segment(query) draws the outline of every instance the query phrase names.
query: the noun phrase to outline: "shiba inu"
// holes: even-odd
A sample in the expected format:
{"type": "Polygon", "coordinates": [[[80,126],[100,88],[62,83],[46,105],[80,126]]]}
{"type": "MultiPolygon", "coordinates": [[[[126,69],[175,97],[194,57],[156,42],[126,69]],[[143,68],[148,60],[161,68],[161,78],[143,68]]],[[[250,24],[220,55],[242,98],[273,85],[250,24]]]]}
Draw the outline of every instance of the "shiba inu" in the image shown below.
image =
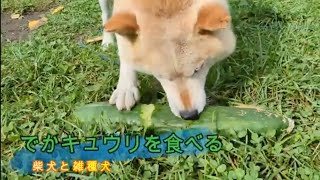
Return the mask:
{"type": "Polygon", "coordinates": [[[102,11],[102,19],[104,27],[103,41],[103,45],[107,45],[112,42],[111,32],[115,34],[117,39],[118,52],[120,60],[120,74],[118,84],[116,89],[111,96],[109,102],[116,105],[119,110],[130,110],[138,101],[140,96],[137,86],[138,82],[136,73],[141,72],[153,75],[161,84],[166,94],[170,108],[173,114],[187,120],[194,120],[198,119],[206,104],[205,82],[209,70],[215,63],[224,59],[231,55],[234,51],[236,46],[236,38],[232,28],[231,17],[229,7],[227,0],[115,0],[113,6],[113,11],[112,16],[108,18],[107,0],[99,0],[102,11]]]}

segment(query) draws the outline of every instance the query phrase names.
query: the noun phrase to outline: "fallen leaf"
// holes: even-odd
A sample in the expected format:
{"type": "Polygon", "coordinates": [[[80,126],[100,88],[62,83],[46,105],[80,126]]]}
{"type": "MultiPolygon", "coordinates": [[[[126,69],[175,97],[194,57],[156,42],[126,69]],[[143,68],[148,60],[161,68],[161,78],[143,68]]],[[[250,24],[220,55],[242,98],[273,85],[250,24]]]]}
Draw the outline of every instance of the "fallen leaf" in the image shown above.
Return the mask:
{"type": "Polygon", "coordinates": [[[11,19],[18,19],[22,16],[20,14],[11,14],[11,19]]]}
{"type": "Polygon", "coordinates": [[[86,43],[91,43],[95,42],[102,41],[103,37],[101,36],[97,36],[99,37],[94,37],[86,40],[86,43]]]}
{"type": "Polygon", "coordinates": [[[30,30],[34,30],[45,24],[46,24],[48,19],[45,17],[42,18],[38,20],[29,21],[29,22],[28,26],[30,30]]]}
{"type": "Polygon", "coordinates": [[[64,6],[60,5],[62,6],[59,6],[54,9],[53,8],[52,14],[55,14],[61,12],[64,8],[64,6]]]}

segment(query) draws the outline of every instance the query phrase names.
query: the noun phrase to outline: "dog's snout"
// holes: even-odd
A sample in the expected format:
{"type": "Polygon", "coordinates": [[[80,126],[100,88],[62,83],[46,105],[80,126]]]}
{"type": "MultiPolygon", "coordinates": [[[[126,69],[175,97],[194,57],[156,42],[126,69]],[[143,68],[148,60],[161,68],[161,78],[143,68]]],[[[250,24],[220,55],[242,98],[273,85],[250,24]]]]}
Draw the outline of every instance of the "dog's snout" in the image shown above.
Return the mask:
{"type": "Polygon", "coordinates": [[[180,111],[180,115],[183,119],[188,120],[198,120],[199,118],[199,114],[197,110],[192,110],[190,111],[180,111]]]}

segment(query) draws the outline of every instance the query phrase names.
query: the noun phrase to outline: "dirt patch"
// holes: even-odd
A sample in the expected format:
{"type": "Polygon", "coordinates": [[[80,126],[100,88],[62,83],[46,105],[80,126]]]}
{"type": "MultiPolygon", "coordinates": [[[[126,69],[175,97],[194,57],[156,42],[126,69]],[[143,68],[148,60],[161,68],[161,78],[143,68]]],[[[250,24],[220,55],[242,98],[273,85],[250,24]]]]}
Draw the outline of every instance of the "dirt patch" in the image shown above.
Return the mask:
{"type": "Polygon", "coordinates": [[[30,32],[28,28],[28,22],[31,20],[36,20],[42,18],[45,14],[45,12],[29,12],[25,14],[24,14],[22,19],[12,19],[10,13],[1,13],[1,44],[6,43],[4,42],[18,41],[22,40],[27,39],[30,32]]]}
{"type": "Polygon", "coordinates": [[[16,0],[11,3],[6,3],[7,7],[3,8],[1,12],[1,46],[6,42],[18,41],[27,39],[30,33],[28,26],[28,22],[32,20],[37,20],[42,18],[47,13],[49,9],[53,8],[58,5],[59,0],[30,0],[32,1],[23,0],[21,1],[22,5],[21,6],[14,4],[21,0],[16,0]],[[12,19],[11,16],[12,12],[21,12],[23,17],[22,19],[12,19]],[[25,4],[28,2],[28,5],[25,4]]]}
{"type": "Polygon", "coordinates": [[[32,20],[36,20],[42,18],[45,14],[45,12],[29,12],[23,15],[24,16],[20,19],[12,19],[10,13],[3,13],[2,11],[1,16],[1,44],[3,44],[7,42],[18,41],[24,40],[24,39],[28,38],[30,31],[28,28],[28,22],[32,20]]]}

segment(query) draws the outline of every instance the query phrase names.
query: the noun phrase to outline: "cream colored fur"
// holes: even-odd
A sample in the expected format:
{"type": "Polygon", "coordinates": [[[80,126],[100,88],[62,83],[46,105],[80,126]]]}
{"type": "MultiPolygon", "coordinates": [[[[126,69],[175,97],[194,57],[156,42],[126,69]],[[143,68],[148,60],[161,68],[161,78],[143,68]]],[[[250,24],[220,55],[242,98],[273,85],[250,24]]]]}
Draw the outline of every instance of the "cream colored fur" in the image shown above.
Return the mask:
{"type": "MultiPolygon", "coordinates": [[[[115,0],[113,16],[105,24],[106,33],[116,33],[120,60],[120,76],[117,88],[113,93],[110,99],[110,103],[116,105],[119,110],[129,110],[136,104],[139,99],[139,92],[137,88],[137,81],[136,72],[142,72],[152,75],[158,79],[165,90],[170,107],[173,113],[177,116],[181,116],[181,112],[188,112],[196,110],[198,113],[202,112],[206,104],[206,96],[204,88],[207,74],[211,66],[232,54],[236,46],[236,39],[232,29],[230,13],[228,4],[226,0],[119,0],[115,0]]],[[[103,40],[109,44],[108,39],[103,40]]],[[[107,39],[111,34],[107,34],[107,39]]]]}

